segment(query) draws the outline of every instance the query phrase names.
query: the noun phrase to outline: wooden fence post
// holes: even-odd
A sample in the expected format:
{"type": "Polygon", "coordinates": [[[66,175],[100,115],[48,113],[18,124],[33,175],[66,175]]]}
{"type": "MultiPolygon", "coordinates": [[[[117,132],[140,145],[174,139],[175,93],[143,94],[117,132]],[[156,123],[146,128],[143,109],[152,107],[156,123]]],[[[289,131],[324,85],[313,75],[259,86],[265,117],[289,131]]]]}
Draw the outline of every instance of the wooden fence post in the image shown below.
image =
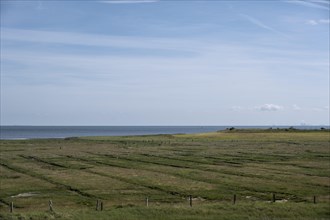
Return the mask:
{"type": "Polygon", "coordinates": [[[275,202],[276,200],[276,196],[274,192],[273,195],[272,201],[275,202]]]}
{"type": "Polygon", "coordinates": [[[189,202],[191,208],[192,206],[192,195],[189,196],[189,202]]]}
{"type": "Polygon", "coordinates": [[[103,202],[101,200],[100,205],[100,210],[103,211],[103,202]]]}
{"type": "Polygon", "coordinates": [[[96,211],[98,211],[99,207],[99,200],[97,200],[96,205],[96,211]]]}
{"type": "Polygon", "coordinates": [[[10,213],[13,213],[14,206],[12,201],[10,204],[10,213]]]}
{"type": "Polygon", "coordinates": [[[234,194],[233,200],[233,204],[237,203],[236,202],[236,194],[234,194]]]}
{"type": "Polygon", "coordinates": [[[52,204],[53,206],[52,200],[49,200],[49,209],[52,213],[53,209],[52,204]]]}
{"type": "Polygon", "coordinates": [[[316,196],[314,194],[313,199],[313,203],[316,204],[316,196]]]}
{"type": "Polygon", "coordinates": [[[146,200],[146,205],[148,208],[149,204],[149,199],[147,195],[146,200]]]}

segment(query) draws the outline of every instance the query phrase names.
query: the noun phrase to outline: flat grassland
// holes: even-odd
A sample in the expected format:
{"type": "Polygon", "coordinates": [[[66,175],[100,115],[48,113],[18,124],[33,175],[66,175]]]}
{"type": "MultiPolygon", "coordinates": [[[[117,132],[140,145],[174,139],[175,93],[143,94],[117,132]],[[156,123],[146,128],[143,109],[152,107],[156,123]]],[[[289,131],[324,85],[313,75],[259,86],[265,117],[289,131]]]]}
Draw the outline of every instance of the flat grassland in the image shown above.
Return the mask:
{"type": "Polygon", "coordinates": [[[59,139],[13,140],[1,140],[0,183],[0,219],[285,219],[330,219],[330,130],[317,131],[273,130],[237,130],[200,134],[156,135],[116,137],[90,137],[59,139]],[[102,201],[103,211],[96,211],[96,200],[102,201]],[[52,200],[53,211],[49,210],[49,200],[52,200]],[[12,214],[10,212],[11,201],[14,205],[12,214]],[[192,208],[189,199],[190,194],[192,198],[192,208]],[[145,202],[148,196],[148,208],[145,202]],[[236,202],[234,205],[234,195],[236,195],[236,202]]]}

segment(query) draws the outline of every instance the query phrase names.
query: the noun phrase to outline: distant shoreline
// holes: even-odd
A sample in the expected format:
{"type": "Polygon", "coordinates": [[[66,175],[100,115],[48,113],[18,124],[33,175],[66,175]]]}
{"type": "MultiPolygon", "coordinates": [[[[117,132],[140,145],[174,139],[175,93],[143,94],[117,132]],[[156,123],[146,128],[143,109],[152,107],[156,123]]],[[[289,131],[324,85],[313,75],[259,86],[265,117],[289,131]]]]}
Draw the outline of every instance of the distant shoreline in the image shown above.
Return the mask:
{"type": "Polygon", "coordinates": [[[299,131],[304,130],[308,131],[325,129],[326,130],[330,129],[330,126],[1,126],[1,131],[0,140],[18,140],[41,139],[63,139],[73,137],[103,136],[139,136],[144,135],[189,134],[201,133],[216,132],[230,130],[241,130],[246,131],[250,129],[271,131],[282,130],[295,130],[299,131]]]}

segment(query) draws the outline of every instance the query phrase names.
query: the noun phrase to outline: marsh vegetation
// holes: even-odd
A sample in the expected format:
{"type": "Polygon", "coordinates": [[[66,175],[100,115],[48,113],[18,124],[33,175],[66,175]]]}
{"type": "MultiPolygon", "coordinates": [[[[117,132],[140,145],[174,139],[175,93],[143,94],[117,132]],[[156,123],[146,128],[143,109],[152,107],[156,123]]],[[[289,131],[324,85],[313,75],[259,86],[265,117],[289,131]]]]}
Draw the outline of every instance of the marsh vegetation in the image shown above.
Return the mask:
{"type": "Polygon", "coordinates": [[[58,139],[12,140],[1,140],[0,185],[0,218],[9,219],[43,219],[47,218],[74,219],[230,219],[263,218],[330,219],[330,141],[329,130],[316,131],[276,130],[239,130],[234,129],[215,133],[113,137],[93,137],[58,139]],[[102,201],[103,210],[96,211],[96,200],[102,201]],[[53,211],[49,211],[49,200],[52,200],[53,211]],[[13,213],[8,212],[13,201],[13,213]],[[192,208],[188,199],[191,194],[192,200],[192,208]],[[237,200],[233,205],[234,194],[237,200]],[[145,202],[148,196],[148,208],[145,202]]]}

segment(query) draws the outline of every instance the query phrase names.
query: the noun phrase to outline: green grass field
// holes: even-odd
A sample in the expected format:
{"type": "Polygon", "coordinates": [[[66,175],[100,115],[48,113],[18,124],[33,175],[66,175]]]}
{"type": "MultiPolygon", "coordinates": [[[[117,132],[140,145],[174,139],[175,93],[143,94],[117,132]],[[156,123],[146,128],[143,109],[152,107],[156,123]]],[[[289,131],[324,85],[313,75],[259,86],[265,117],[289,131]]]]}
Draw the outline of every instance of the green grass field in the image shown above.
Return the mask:
{"type": "Polygon", "coordinates": [[[330,219],[330,130],[319,131],[271,130],[234,130],[210,133],[187,135],[168,135],[109,137],[93,137],[58,139],[20,140],[1,140],[0,184],[0,219],[330,219]],[[103,202],[103,211],[96,211],[96,200],[103,202]],[[49,199],[53,204],[53,211],[49,211],[49,199]],[[192,207],[188,204],[190,194],[192,198],[192,207]],[[14,211],[10,213],[11,201],[14,205],[14,211]],[[146,196],[149,200],[149,207],[146,206],[146,196]],[[236,197],[236,204],[233,204],[234,193],[236,197]],[[277,201],[272,201],[274,193],[277,201]],[[312,200],[316,196],[316,205],[312,200]]]}

